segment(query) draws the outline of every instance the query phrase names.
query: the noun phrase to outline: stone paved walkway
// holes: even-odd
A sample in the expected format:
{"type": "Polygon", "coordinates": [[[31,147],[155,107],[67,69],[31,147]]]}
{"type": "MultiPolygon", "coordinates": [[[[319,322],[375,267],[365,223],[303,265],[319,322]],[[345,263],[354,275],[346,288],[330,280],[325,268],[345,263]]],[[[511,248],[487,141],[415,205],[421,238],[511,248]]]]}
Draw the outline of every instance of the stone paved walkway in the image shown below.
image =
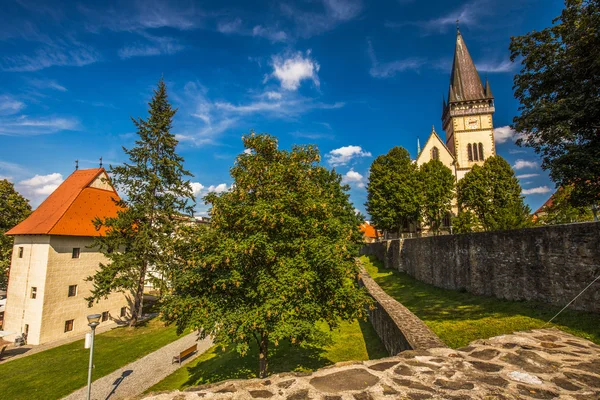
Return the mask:
{"type": "Polygon", "coordinates": [[[218,399],[251,400],[255,398],[297,400],[391,400],[402,399],[419,400],[423,399],[454,400],[532,400],[536,399],[587,400],[600,400],[600,346],[556,329],[542,329],[511,334],[472,342],[469,346],[456,350],[445,348],[405,351],[395,357],[371,361],[342,363],[307,374],[278,374],[262,380],[232,380],[210,385],[189,388],[182,392],[176,391],[147,395],[146,400],[201,400],[218,399]]]}
{"type": "MultiPolygon", "coordinates": [[[[142,358],[119,369],[108,375],[97,380],[92,383],[92,400],[114,400],[130,398],[140,394],[176,370],[180,367],[177,363],[172,364],[173,356],[197,343],[198,351],[193,355],[182,362],[181,366],[185,365],[212,346],[212,341],[208,339],[197,342],[197,333],[194,332],[183,337],[142,358]]],[[[87,395],[87,385],[68,396],[63,400],[74,400],[85,399],[87,395]]]]}

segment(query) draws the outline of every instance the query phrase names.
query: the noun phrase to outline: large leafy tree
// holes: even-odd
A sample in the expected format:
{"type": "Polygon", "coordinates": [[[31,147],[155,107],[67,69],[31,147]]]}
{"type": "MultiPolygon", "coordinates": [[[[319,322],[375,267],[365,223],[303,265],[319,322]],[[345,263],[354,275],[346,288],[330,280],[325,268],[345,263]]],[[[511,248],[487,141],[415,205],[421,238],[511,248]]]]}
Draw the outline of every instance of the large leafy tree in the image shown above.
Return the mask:
{"type": "Polygon", "coordinates": [[[341,321],[364,317],[368,297],[357,285],[358,264],[355,260],[362,238],[358,229],[359,221],[348,199],[347,186],[342,186],[340,175],[319,165],[319,151],[314,146],[296,146],[290,151],[279,150],[276,137],[251,133],[242,137],[247,151],[239,155],[231,172],[234,182],[230,190],[220,194],[212,193],[204,198],[210,206],[211,227],[188,227],[175,254],[186,262],[182,270],[174,272],[173,291],[163,299],[163,316],[169,322],[175,322],[180,332],[188,327],[199,330],[202,336],[211,336],[214,342],[223,346],[232,345],[243,355],[254,344],[259,350],[259,365],[260,377],[267,374],[269,347],[285,339],[297,344],[317,337],[316,321],[325,321],[334,328],[341,321]]]}
{"type": "Polygon", "coordinates": [[[370,170],[369,182],[367,188],[368,195],[366,204],[366,210],[371,216],[372,222],[379,229],[401,233],[410,223],[419,222],[421,216],[422,188],[419,171],[417,165],[413,163],[407,150],[401,147],[394,147],[387,154],[377,157],[372,164],[370,170]]]}
{"type": "Polygon", "coordinates": [[[0,180],[0,290],[5,290],[7,286],[14,240],[11,236],[6,236],[5,233],[22,221],[31,213],[31,208],[29,201],[16,191],[13,184],[5,179],[0,180]]]}
{"type": "Polygon", "coordinates": [[[130,325],[136,324],[142,310],[144,284],[147,277],[151,278],[168,272],[173,266],[173,245],[178,228],[186,221],[184,215],[192,213],[193,193],[187,177],[192,175],[183,168],[183,158],[176,153],[177,140],[171,132],[172,120],[176,112],[169,104],[165,82],[161,79],[149,104],[148,119],[132,119],[137,129],[138,138],[133,149],[122,148],[130,160],[122,165],[109,167],[112,181],[123,198],[116,202],[120,210],[115,218],[96,219],[96,228],[107,228],[105,235],[98,237],[95,243],[107,259],[108,263],[101,263],[98,272],[88,279],[93,281],[94,287],[88,301],[96,301],[115,291],[131,292],[133,297],[130,325]],[[149,268],[154,272],[149,275],[149,268]]]}
{"type": "Polygon", "coordinates": [[[521,102],[520,115],[514,118],[514,128],[523,135],[516,143],[532,147],[543,159],[543,168],[548,169],[553,180],[560,186],[574,185],[571,197],[573,203],[580,205],[597,205],[600,200],[600,0],[565,0],[565,10],[553,22],[553,26],[510,39],[511,60],[521,59],[522,69],[514,78],[515,97],[521,102]]]}
{"type": "Polygon", "coordinates": [[[542,212],[538,221],[542,224],[559,224],[590,221],[593,219],[592,211],[590,207],[582,206],[576,206],[572,204],[571,197],[573,190],[573,186],[567,186],[565,187],[561,187],[552,195],[550,204],[542,208],[542,212]]]}
{"type": "MultiPolygon", "coordinates": [[[[457,197],[459,208],[464,212],[472,212],[483,230],[489,231],[496,230],[516,229],[528,226],[531,220],[529,207],[524,204],[521,187],[510,165],[500,156],[488,157],[482,166],[475,165],[457,184],[457,197]]],[[[470,217],[472,223],[476,220],[470,217]]]]}
{"type": "Polygon", "coordinates": [[[424,222],[430,227],[433,232],[438,233],[446,216],[450,212],[454,195],[455,178],[451,170],[440,161],[434,159],[421,165],[420,170],[420,174],[422,185],[422,211],[424,222]]]}

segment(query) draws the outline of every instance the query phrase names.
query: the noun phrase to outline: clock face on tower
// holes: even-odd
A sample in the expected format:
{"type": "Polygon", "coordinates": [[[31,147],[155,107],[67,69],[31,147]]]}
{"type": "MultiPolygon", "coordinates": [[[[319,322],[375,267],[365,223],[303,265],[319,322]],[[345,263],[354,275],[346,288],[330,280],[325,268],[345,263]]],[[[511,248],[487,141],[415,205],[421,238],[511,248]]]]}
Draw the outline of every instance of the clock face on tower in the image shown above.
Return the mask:
{"type": "Polygon", "coordinates": [[[480,123],[479,118],[475,117],[470,117],[466,118],[466,124],[465,124],[467,129],[479,129],[480,127],[480,123]]]}

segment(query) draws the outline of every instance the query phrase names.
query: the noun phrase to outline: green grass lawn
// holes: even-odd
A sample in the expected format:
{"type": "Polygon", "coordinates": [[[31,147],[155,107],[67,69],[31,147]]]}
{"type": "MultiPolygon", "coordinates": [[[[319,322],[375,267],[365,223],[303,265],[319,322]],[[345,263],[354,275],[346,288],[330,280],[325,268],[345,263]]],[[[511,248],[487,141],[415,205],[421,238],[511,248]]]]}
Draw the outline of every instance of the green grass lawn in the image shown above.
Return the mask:
{"type": "MultiPolygon", "coordinates": [[[[341,323],[339,330],[333,330],[331,338],[331,343],[326,346],[303,347],[293,346],[287,342],[282,342],[276,347],[271,345],[269,360],[269,372],[274,373],[293,371],[311,371],[338,362],[352,360],[364,360],[381,358],[389,356],[370,323],[354,321],[350,323],[341,323]]],[[[150,392],[179,389],[191,386],[205,384],[230,379],[256,378],[258,369],[258,353],[255,345],[243,358],[232,349],[222,350],[214,346],[188,365],[178,370],[148,390],[150,392]]],[[[327,325],[319,325],[319,329],[327,330],[327,325]]]]}
{"type": "MultiPolygon", "coordinates": [[[[87,385],[87,373],[89,358],[89,349],[84,349],[83,339],[75,342],[54,348],[19,359],[0,364],[0,398],[13,400],[22,399],[59,399],[80,388],[87,385]]],[[[105,333],[96,336],[94,354],[94,380],[100,378],[129,363],[168,344],[178,338],[174,326],[166,327],[158,320],[154,319],[141,326],[134,328],[117,328],[105,333]]]]}
{"type": "MultiPolygon", "coordinates": [[[[448,345],[453,348],[461,347],[476,339],[481,339],[522,330],[541,328],[561,309],[544,304],[525,301],[509,301],[483,296],[478,296],[465,292],[443,289],[421,282],[404,273],[385,268],[375,258],[363,256],[361,260],[367,271],[380,287],[414,313],[448,345]]],[[[554,327],[600,344],[600,318],[597,314],[566,310],[547,327],[554,327]]]]}

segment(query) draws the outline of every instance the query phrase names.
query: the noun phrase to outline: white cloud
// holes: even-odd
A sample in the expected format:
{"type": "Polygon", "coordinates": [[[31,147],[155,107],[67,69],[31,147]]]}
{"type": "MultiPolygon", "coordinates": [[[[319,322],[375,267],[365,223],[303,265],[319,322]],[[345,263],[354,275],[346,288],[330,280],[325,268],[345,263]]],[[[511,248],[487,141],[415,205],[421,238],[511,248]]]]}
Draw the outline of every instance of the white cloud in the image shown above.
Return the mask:
{"type": "Polygon", "coordinates": [[[69,91],[67,90],[68,89],[54,80],[38,79],[32,79],[29,81],[31,85],[37,88],[42,89],[50,89],[57,90],[63,92],[69,91]]]}
{"type": "Polygon", "coordinates": [[[272,91],[268,91],[263,94],[270,100],[279,100],[282,98],[282,94],[278,92],[272,91]]]}
{"type": "Polygon", "coordinates": [[[11,97],[3,94],[0,98],[0,115],[11,115],[19,112],[25,107],[24,103],[11,97]]]}
{"type": "Polygon", "coordinates": [[[197,182],[191,182],[191,185],[194,196],[198,196],[205,187],[201,183],[197,182]]]}
{"type": "Polygon", "coordinates": [[[540,194],[546,194],[552,192],[551,188],[547,186],[539,186],[541,187],[537,187],[528,189],[523,189],[522,192],[523,195],[540,194]]]}
{"type": "Polygon", "coordinates": [[[371,153],[365,151],[359,146],[346,146],[330,151],[326,156],[327,159],[330,165],[335,167],[345,165],[350,162],[353,158],[366,157],[371,157],[371,153]]]}
{"type": "Polygon", "coordinates": [[[212,192],[221,193],[227,191],[228,189],[227,185],[224,183],[223,183],[216,185],[212,185],[207,188],[208,192],[212,192]]]}
{"type": "Polygon", "coordinates": [[[371,61],[371,68],[369,72],[372,77],[379,78],[387,78],[395,76],[399,72],[410,70],[419,70],[421,66],[425,63],[424,60],[416,58],[409,58],[401,60],[397,60],[389,62],[381,63],[377,60],[371,41],[368,41],[368,54],[371,61]]]}
{"type": "Polygon", "coordinates": [[[0,120],[0,135],[13,136],[28,136],[54,133],[66,130],[77,130],[79,127],[79,122],[77,119],[70,117],[45,117],[33,118],[23,115],[16,118],[6,119],[0,120]]]}
{"type": "Polygon", "coordinates": [[[83,66],[97,62],[101,59],[100,54],[92,47],[76,43],[71,43],[64,45],[53,45],[38,49],[33,55],[26,55],[4,56],[0,65],[2,70],[10,72],[27,72],[39,70],[54,66],[83,66]]]}
{"type": "Polygon", "coordinates": [[[20,190],[25,196],[33,200],[42,196],[47,196],[53,192],[63,181],[63,177],[59,172],[46,175],[36,175],[32,178],[18,182],[18,186],[20,190]]]}
{"type": "Polygon", "coordinates": [[[319,87],[320,83],[317,74],[320,68],[319,64],[310,57],[310,49],[305,56],[300,52],[287,57],[275,56],[272,59],[273,71],[272,76],[279,80],[282,88],[288,90],[297,90],[303,80],[312,80],[315,86],[319,87]]]}
{"type": "Polygon", "coordinates": [[[265,38],[272,42],[283,42],[288,39],[288,35],[283,31],[275,28],[265,27],[261,25],[256,25],[252,30],[252,36],[265,38]]]}
{"type": "Polygon", "coordinates": [[[494,129],[494,138],[496,143],[502,143],[509,142],[507,141],[513,142],[517,134],[516,131],[509,126],[501,126],[503,127],[498,127],[494,129]]]}
{"type": "Polygon", "coordinates": [[[141,56],[171,55],[181,51],[186,47],[179,43],[176,39],[168,37],[159,37],[145,34],[144,36],[149,41],[146,43],[136,43],[119,49],[118,53],[120,58],[125,59],[141,56]]]}
{"type": "Polygon", "coordinates": [[[247,148],[248,149],[246,149],[242,152],[245,154],[252,154],[252,150],[247,148]]]}
{"type": "Polygon", "coordinates": [[[342,23],[350,21],[359,16],[363,8],[363,4],[361,0],[321,0],[323,7],[322,11],[306,11],[298,7],[283,2],[280,6],[283,13],[288,17],[293,20],[296,25],[297,35],[304,38],[308,38],[330,30],[342,23]]]}
{"type": "Polygon", "coordinates": [[[538,165],[536,162],[519,159],[520,160],[516,160],[515,164],[513,165],[513,169],[518,170],[532,168],[534,169],[538,167],[538,165]]]}
{"type": "Polygon", "coordinates": [[[539,174],[535,173],[531,174],[525,174],[517,175],[516,177],[519,179],[526,179],[539,176],[539,174]]]}
{"type": "Polygon", "coordinates": [[[476,67],[479,72],[497,73],[512,72],[518,65],[509,60],[505,60],[498,63],[484,62],[476,63],[476,67]]]}
{"type": "Polygon", "coordinates": [[[238,17],[232,20],[226,20],[218,22],[217,26],[217,30],[222,33],[228,34],[233,33],[238,33],[241,31],[242,25],[242,20],[238,17]]]}
{"type": "Polygon", "coordinates": [[[360,188],[364,188],[365,187],[364,176],[352,169],[342,176],[342,183],[353,185],[360,188]]]}

